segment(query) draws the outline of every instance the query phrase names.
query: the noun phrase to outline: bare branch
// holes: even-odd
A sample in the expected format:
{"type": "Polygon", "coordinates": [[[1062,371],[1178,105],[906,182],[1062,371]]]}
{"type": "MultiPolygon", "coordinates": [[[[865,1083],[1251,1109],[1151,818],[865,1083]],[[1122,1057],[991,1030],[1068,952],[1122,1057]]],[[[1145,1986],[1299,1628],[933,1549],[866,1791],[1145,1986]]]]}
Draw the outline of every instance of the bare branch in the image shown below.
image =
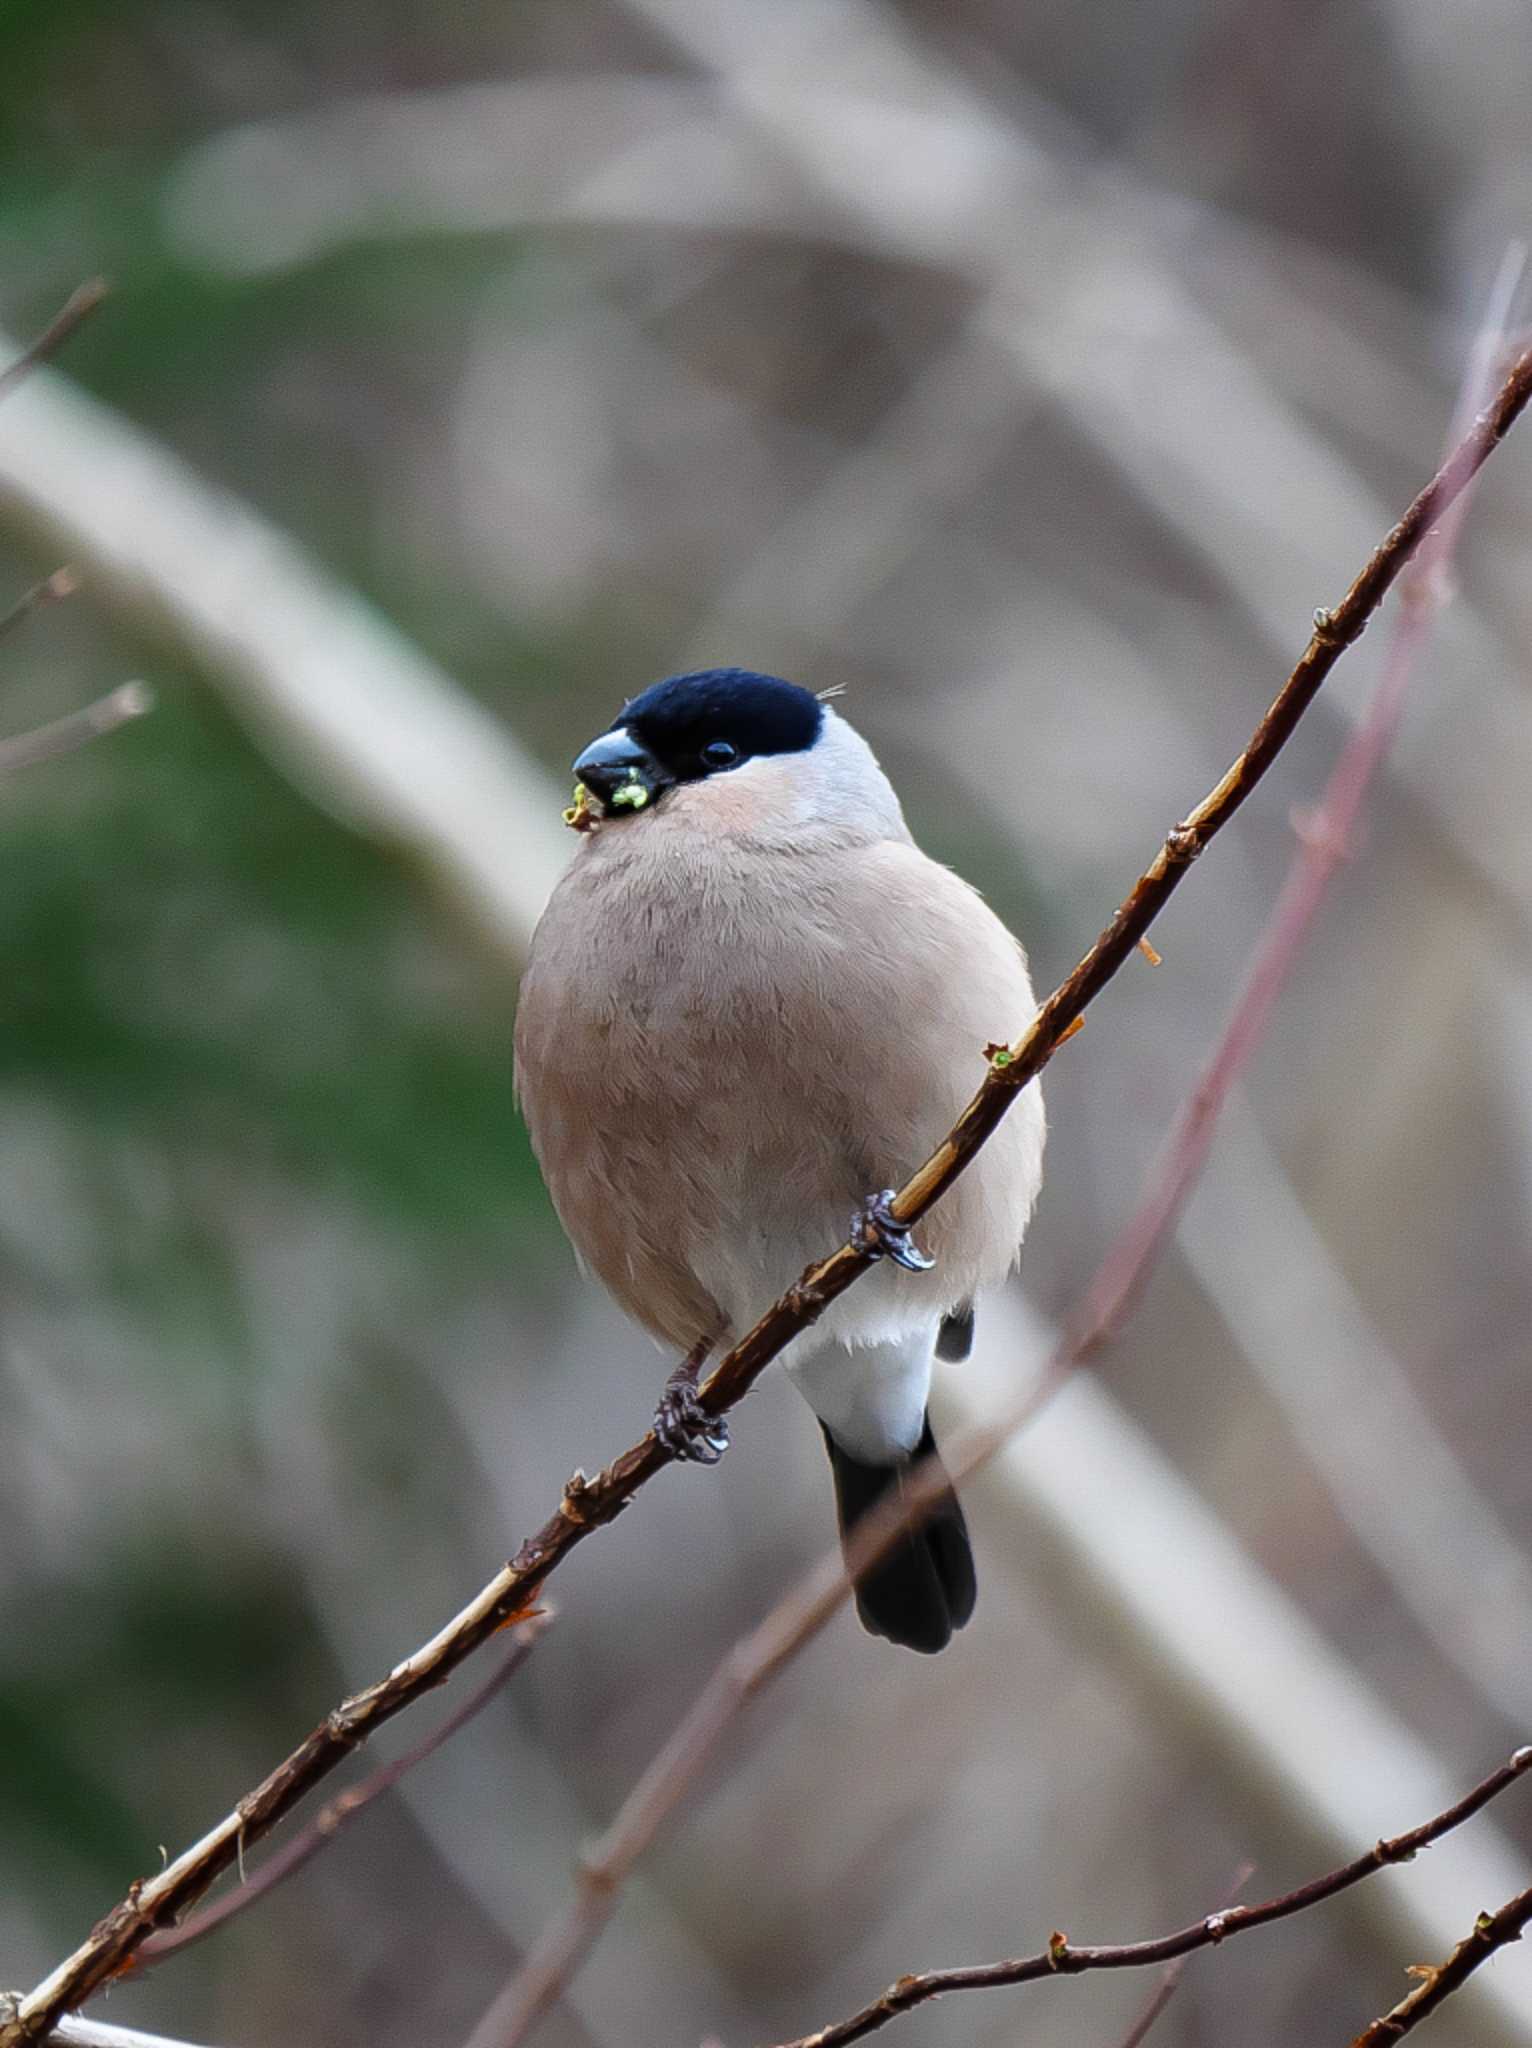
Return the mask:
{"type": "MultiPolygon", "coordinates": [[[[432,1639],[379,1682],[344,1702],[229,1815],[157,1875],[137,1883],[79,1947],[29,1995],[15,2021],[0,2025],[0,2048],[20,2048],[43,2039],[55,2020],[113,1977],[157,1927],[172,1925],[246,1846],[263,1838],[342,1758],[459,1665],[535,1596],[558,1565],[593,1530],[617,1518],[637,1490],[673,1460],[650,1432],[590,1480],[577,1472],[553,1515],[463,1610],[432,1639]]],[[[1337,607],[1318,612],[1308,646],[1243,752],[1212,792],[1170,834],[1102,934],[1013,1046],[994,1049],[984,1082],[937,1151],[896,1194],[891,1208],[898,1223],[916,1223],[966,1168],[1030,1080],[1042,1069],[1091,1002],[1134,951],[1194,859],[1237,811],[1273,763],[1341,654],[1359,636],[1437,518],[1458,498],[1532,398],[1532,350],[1512,364],[1494,400],[1368,562],[1337,607]]],[[[872,1263],[868,1251],[849,1243],[815,1266],[726,1354],[699,1391],[703,1412],[719,1415],[743,1398],[765,1367],[872,1263]]],[[[825,1596],[832,1612],[844,1589],[831,1584],[825,1596]]]]}
{"type": "MultiPolygon", "coordinates": [[[[876,2000],[844,2020],[783,2045],[779,2048],[847,2048],[918,2006],[951,1992],[1000,1988],[1100,1970],[1143,1968],[1166,1964],[1272,1922],[1306,1911],[1394,1864],[1405,1862],[1474,1816],[1532,1766],[1532,1746],[1522,1747],[1455,1805],[1405,1834],[1379,1841],[1371,1851],[1293,1890],[1260,1904],[1219,1910],[1169,1935],[1138,1943],[1085,1947],[1072,1945],[1063,1934],[1054,1933],[1043,1950],[1026,1958],[902,1977],[876,2000]]],[[[1523,1921],[1532,1915],[1532,1894],[1512,1903],[1523,1908],[1523,1921]]],[[[1375,2048],[1390,2037],[1382,2034],[1365,2046],[1375,2048]]],[[[1496,1945],[1515,1937],[1507,1932],[1496,1945]]]]}
{"type": "MultiPolygon", "coordinates": [[[[947,1470],[929,1467],[857,1526],[843,1564],[832,1554],[727,1655],[593,1848],[580,1859],[572,1901],[547,1926],[475,2029],[467,2048],[516,2048],[556,2000],[612,1917],[622,1885],[669,1815],[690,1790],[744,1708],[833,1615],[857,1578],[957,1480],[977,1470],[1050,1399],[1072,1371],[1111,1336],[1150,1272],[1206,1159],[1219,1111],[1262,1036],[1330,879],[1345,856],[1370,782],[1394,730],[1410,674],[1429,630],[1467,497],[1448,509],[1425,541],[1367,714],[1343,750],[1317,809],[1304,827],[1285,887],[1262,934],[1222,1035],[1184,1102],[1133,1214],[1110,1246],[1061,1345],[1036,1383],[991,1422],[948,1445],[947,1470]]],[[[1515,274],[1507,272],[1468,371],[1460,411],[1471,414],[1489,380],[1490,362],[1515,274]]]]}
{"type": "Polygon", "coordinates": [[[0,618],[0,637],[4,637],[19,628],[34,610],[48,603],[62,600],[76,593],[79,588],[79,576],[73,568],[64,565],[23,594],[0,618]]]}
{"type": "Polygon", "coordinates": [[[78,287],[39,337],[14,361],[0,373],[0,399],[4,398],[40,364],[55,355],[105,299],[110,289],[104,279],[96,278],[78,287]]]}
{"type": "Polygon", "coordinates": [[[136,1958],[140,1965],[152,1965],[201,1940],[243,1912],[298,1871],[333,1840],[340,1830],[435,1752],[481,1712],[520,1669],[554,1617],[552,1608],[543,1608],[514,1626],[510,1651],[485,1681],[443,1722],[403,1755],[327,1802],[315,1819],[231,1894],[196,1913],[177,1927],[159,1930],[143,1943],[136,1958]]]}
{"type": "Polygon", "coordinates": [[[1446,1962],[1437,1967],[1419,1966],[1412,1972],[1421,1980],[1390,2012],[1373,2021],[1353,2042],[1352,2048],[1385,2048],[1404,2037],[1464,1984],[1498,1950],[1518,1940],[1532,1917],[1532,1887],[1512,1898],[1496,1912],[1479,1914],[1472,1933],[1460,1943],[1446,1962]]]}
{"type": "MultiPolygon", "coordinates": [[[[193,2048],[190,2044],[133,2029],[71,2017],[59,2022],[54,2039],[65,2048],[193,2048]]],[[[0,2019],[12,2018],[20,2002],[20,1993],[0,1991],[0,2019]]]]}
{"type": "MultiPolygon", "coordinates": [[[[1121,2042],[1118,2048],[1140,2048],[1175,1994],[1189,1958],[1182,1955],[1167,1965],[1159,1985],[1121,2042]]],[[[1249,1863],[1242,1865],[1219,1910],[1228,1910],[1253,1875],[1254,1866],[1249,1863]]]]}
{"type": "Polygon", "coordinates": [[[0,777],[71,752],[148,713],[153,707],[153,695],[145,683],[127,682],[86,708],[63,716],[28,733],[0,741],[0,777]]]}

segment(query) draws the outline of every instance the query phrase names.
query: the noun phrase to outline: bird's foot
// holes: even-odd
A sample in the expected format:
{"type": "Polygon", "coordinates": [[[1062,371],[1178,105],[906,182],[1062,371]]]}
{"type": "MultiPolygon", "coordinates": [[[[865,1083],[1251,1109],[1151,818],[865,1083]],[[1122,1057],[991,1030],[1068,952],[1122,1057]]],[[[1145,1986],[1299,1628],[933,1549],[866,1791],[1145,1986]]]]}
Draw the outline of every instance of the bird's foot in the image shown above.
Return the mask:
{"type": "Polygon", "coordinates": [[[697,1393],[698,1378],[709,1347],[701,1345],[685,1358],[668,1379],[653,1418],[652,1429],[659,1444],[677,1460],[710,1466],[719,1463],[730,1442],[726,1418],[708,1414],[701,1406],[697,1393]]]}
{"type": "Polygon", "coordinates": [[[869,1196],[853,1215],[851,1227],[851,1242],[874,1258],[888,1257],[906,1270],[913,1272],[929,1271],[936,1261],[914,1244],[909,1228],[900,1224],[891,1211],[894,1189],[885,1189],[869,1196]]]}

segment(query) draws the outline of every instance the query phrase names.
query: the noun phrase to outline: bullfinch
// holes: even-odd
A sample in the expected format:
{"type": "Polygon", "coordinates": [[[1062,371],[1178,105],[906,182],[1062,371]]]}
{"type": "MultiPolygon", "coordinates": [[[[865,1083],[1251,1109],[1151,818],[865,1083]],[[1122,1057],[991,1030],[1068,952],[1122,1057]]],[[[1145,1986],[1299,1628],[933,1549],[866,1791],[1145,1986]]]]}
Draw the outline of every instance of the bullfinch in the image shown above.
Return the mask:
{"type": "MultiPolygon", "coordinates": [[[[714,669],[665,679],[633,698],[578,758],[580,845],[537,927],[521,989],[515,1031],[517,1090],[552,1201],[579,1255],[626,1311],[658,1340],[689,1354],[656,1414],[656,1431],[676,1453],[710,1463],[728,1439],[695,1403],[696,1372],[709,1349],[740,1334],[850,1227],[879,1261],[784,1352],[785,1367],[819,1419],[828,1447],[843,1538],[872,1506],[901,1487],[915,1460],[936,1455],[927,1407],[934,1358],[967,1354],[977,1290],[1001,1280],[1016,1260],[1040,1182],[1045,1122],[1038,1087],[1029,1088],[970,1168],[921,1224],[921,1248],[887,1214],[888,1190],[933,1151],[982,1076],[985,1047],[1015,1035],[1035,1009],[1023,949],[971,886],[915,847],[896,796],[868,744],[829,703],[789,681],[737,669],[714,669]]],[[[859,1580],[856,1607],[868,1630],[920,1652],[940,1651],[973,1612],[976,1578],[964,1516],[950,1489],[941,1504],[859,1580]]]]}

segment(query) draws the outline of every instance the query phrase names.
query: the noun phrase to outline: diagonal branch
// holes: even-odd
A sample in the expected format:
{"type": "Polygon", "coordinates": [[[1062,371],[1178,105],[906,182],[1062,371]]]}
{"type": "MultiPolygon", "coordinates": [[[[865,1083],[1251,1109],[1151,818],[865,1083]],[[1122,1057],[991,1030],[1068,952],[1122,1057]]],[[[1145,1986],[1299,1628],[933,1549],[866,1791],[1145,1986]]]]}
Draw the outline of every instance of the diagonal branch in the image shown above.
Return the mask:
{"type": "Polygon", "coordinates": [[[104,279],[96,278],[83,284],[76,289],[39,337],[0,373],[0,399],[4,398],[35,369],[58,352],[90,314],[96,310],[108,295],[109,288],[104,279]]]}
{"type": "Polygon", "coordinates": [[[1420,1982],[1390,2012],[1374,2020],[1354,2041],[1351,2048],[1387,2048],[1408,2034],[1466,1982],[1498,1950],[1518,1940],[1532,1918],[1532,1888],[1528,1888],[1493,1913],[1481,1912],[1473,1929],[1442,1966],[1416,1969],[1420,1982]]]}
{"type": "MultiPolygon", "coordinates": [[[[231,1813],[155,1877],[137,1882],[76,1950],[27,1997],[14,2021],[0,2025],[0,2048],[24,2048],[114,1976],[156,1928],[172,1925],[247,1845],[262,1839],[343,1757],[451,1672],[532,1599],[564,1558],[593,1530],[613,1520],[671,1458],[650,1432],[590,1480],[576,1472],[557,1510],[457,1617],[379,1682],[345,1701],[231,1813]]],[[[1100,991],[1128,959],[1197,857],[1264,777],[1345,648],[1359,636],[1437,518],[1457,499],[1532,398],[1531,349],[1514,360],[1494,400],[1382,543],[1335,609],[1318,611],[1308,645],[1244,751],[1211,793],[1175,827],[1086,956],[1051,995],[1015,1046],[994,1050],[983,1083],[937,1151],[898,1192],[891,1207],[898,1223],[913,1224],[952,1185],[1100,991]]],[[[742,1399],[769,1362],[872,1264],[868,1251],[847,1243],[807,1272],[720,1361],[699,1392],[703,1410],[716,1416],[742,1399]]]]}
{"type": "Polygon", "coordinates": [[[0,617],[0,637],[7,636],[21,627],[33,612],[44,605],[62,600],[75,594],[79,587],[79,577],[74,569],[66,565],[27,590],[0,617]]]}
{"type": "Polygon", "coordinates": [[[401,1756],[370,1774],[363,1782],[336,1795],[323,1806],[312,1822],[268,1859],[240,1888],[192,1915],[178,1926],[160,1930],[145,1941],[134,1958],[140,1966],[155,1964],[212,1934],[305,1866],[366,1808],[392,1789],[413,1769],[431,1756],[489,1704],[521,1668],[554,1616],[550,1606],[530,1614],[513,1628],[511,1648],[491,1674],[447,1718],[401,1756]]]}
{"type": "MultiPolygon", "coordinates": [[[[471,2036],[467,2048],[518,2048],[566,1987],[615,1913],[622,1886],[665,1822],[693,1787],[746,1707],[830,1618],[861,1574],[942,1495],[950,1477],[966,1478],[1008,1441],[1116,1329],[1146,1281],[1205,1162],[1219,1113],[1259,1042],[1332,876],[1349,849],[1369,784],[1395,729],[1412,669],[1429,630],[1467,499],[1466,494],[1431,528],[1404,588],[1405,599],[1367,713],[1341,753],[1317,810],[1307,822],[1276,906],[1259,939],[1226,1025],[1179,1112],[1129,1220],[1107,1250],[1064,1339],[1038,1380],[982,1426],[947,1445],[947,1470],[927,1469],[857,1527],[843,1563],[832,1553],[725,1656],[599,1838],[579,1860],[573,1897],[547,1924],[471,2036]]],[[[1508,266],[1464,382],[1459,414],[1471,414],[1487,388],[1508,298],[1520,269],[1508,266]]]]}
{"type": "Polygon", "coordinates": [[[0,740],[0,777],[72,752],[142,716],[153,708],[153,694],[145,684],[137,681],[126,683],[89,705],[25,733],[0,740]]]}
{"type": "MultiPolygon", "coordinates": [[[[1310,1909],[1394,1864],[1405,1862],[1471,1818],[1532,1766],[1532,1747],[1526,1745],[1457,1803],[1409,1832],[1379,1842],[1363,1856],[1262,1904],[1228,1907],[1158,1939],[1118,1945],[1076,1946],[1055,1931],[1044,1950],[1024,1958],[902,1977],[879,1998],[847,2018],[780,2048],[848,2048],[907,2012],[948,1993],[1007,1987],[1100,1970],[1133,1969],[1167,1964],[1241,1934],[1310,1909]]],[[[1354,2048],[1380,2048],[1392,2036],[1364,2036],[1354,2048]]],[[[1522,1921],[1532,1917],[1532,1894],[1511,1903],[1522,1910],[1522,1921]]],[[[1480,1955],[1461,1972],[1464,1977],[1484,1958],[1480,1955]]],[[[1514,1938],[1514,1932],[1502,1933],[1495,1946],[1514,1938]]]]}
{"type": "MultiPolygon", "coordinates": [[[[1140,2048],[1175,1995],[1189,1958],[1183,1955],[1166,1964],[1160,1983],[1143,2008],[1120,2043],[1118,2048],[1140,2048]]],[[[1224,1911],[1231,1907],[1254,1873],[1254,1866],[1247,1863],[1242,1865],[1231,1888],[1219,1910],[1224,1911]]]]}

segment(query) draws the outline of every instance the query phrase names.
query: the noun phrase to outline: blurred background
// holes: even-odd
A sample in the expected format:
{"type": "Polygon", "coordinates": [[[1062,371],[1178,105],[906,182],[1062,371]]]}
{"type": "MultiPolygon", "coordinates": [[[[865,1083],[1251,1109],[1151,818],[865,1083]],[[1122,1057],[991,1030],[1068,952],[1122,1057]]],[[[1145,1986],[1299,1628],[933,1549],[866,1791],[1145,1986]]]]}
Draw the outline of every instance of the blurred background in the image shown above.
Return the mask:
{"type": "MultiPolygon", "coordinates": [[[[508,1047],[519,959],[566,844],[567,761],[631,691],[676,668],[734,661],[845,689],[926,846],[982,885],[1051,987],[1084,948],[1163,834],[1239,748],[1308,633],[1436,462],[1475,327],[1506,247],[1532,220],[1531,17],[1514,0],[1105,0],[1090,8],[962,0],[532,0],[505,6],[13,3],[0,18],[0,319],[28,338],[87,275],[116,288],[61,361],[0,404],[0,604],[65,561],[85,585],[0,648],[5,729],[20,731],[138,675],[159,694],[153,718],[5,785],[0,835],[0,1984],[40,1977],[125,1887],[210,1824],[335,1702],[430,1634],[547,1513],[567,1472],[608,1458],[645,1427],[666,1362],[575,1273],[514,1114],[508,1047]]],[[[1162,1931],[1210,1910],[1248,1859],[1263,1897],[1424,1818],[1532,1733],[1532,1479],[1526,1397],[1532,1191],[1532,437],[1492,463],[1390,769],[1181,1232],[1122,1339],[971,1496],[983,1588],[976,1624],[934,1663],[871,1642],[844,1614],[775,1687],[636,1881],[608,1938],[540,2038],[557,2048],[766,2041],[826,2022],[908,1969],[1162,1931]]],[[[558,1577],[559,1624],[509,1694],[292,1884],[208,1944],[112,1996],[101,2016],[235,2048],[460,2043],[566,1886],[569,1867],[725,1649],[831,1540],[828,1476],[808,1411],[772,1380],[739,1413],[723,1470],[669,1474],[558,1577]]],[[[972,1370],[948,1373],[947,1424],[1018,1384],[1103,1253],[1218,1025],[1320,782],[1378,670],[1377,627],[1157,931],[1163,967],[1131,966],[1049,1073],[1050,1171],[1017,1300],[992,1303],[972,1370]]],[[[1154,2038],[1173,2045],[1344,2041],[1507,1892],[1532,1880],[1532,1808],[1514,1793],[1450,1844],[1347,1900],[1196,1960],[1154,2038]]],[[[1117,2043],[1151,1986],[1120,1975],[930,2006],[888,2037],[915,2044],[1117,2043]]],[[[1513,1951],[1433,2024],[1444,2045],[1532,2039],[1532,1958],[1513,1951]]]]}

